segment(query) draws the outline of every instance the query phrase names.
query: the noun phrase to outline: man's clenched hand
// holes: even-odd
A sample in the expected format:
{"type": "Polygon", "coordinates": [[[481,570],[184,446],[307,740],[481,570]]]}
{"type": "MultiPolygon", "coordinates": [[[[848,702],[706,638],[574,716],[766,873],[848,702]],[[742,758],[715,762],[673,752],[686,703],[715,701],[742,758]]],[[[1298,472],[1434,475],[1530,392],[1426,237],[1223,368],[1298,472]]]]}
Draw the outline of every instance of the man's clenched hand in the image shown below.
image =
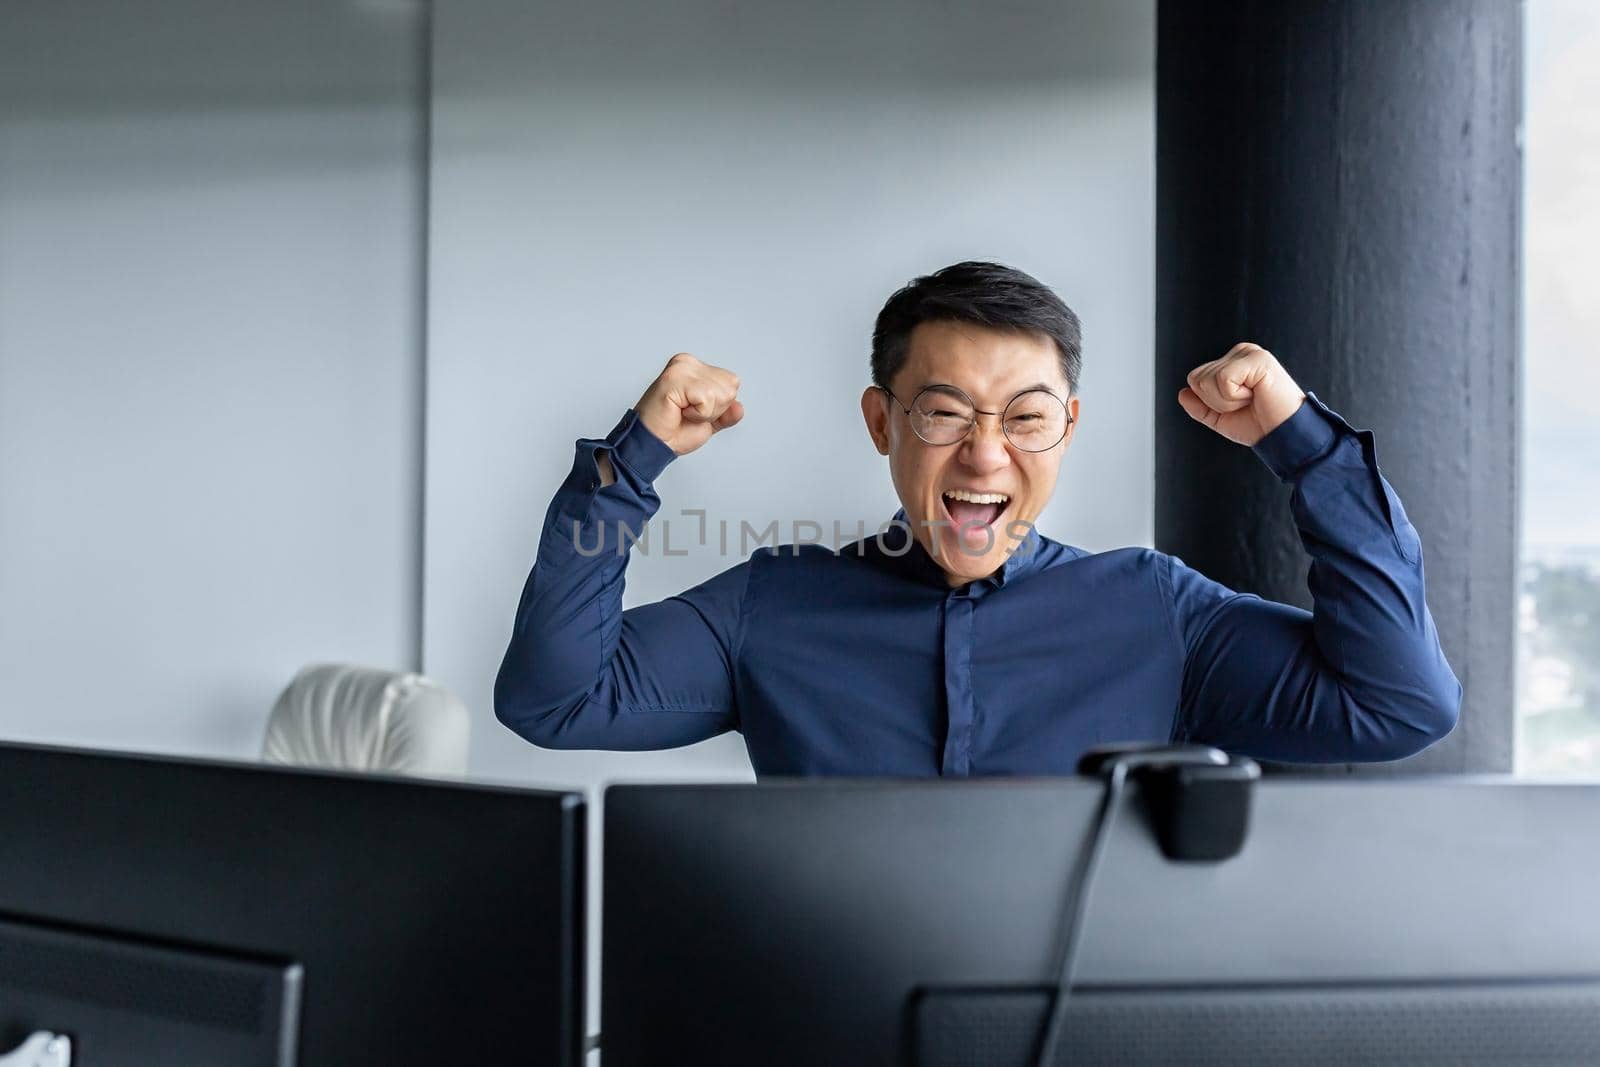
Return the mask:
{"type": "Polygon", "coordinates": [[[1253,446],[1297,411],[1306,396],[1270,352],[1252,343],[1243,342],[1236,345],[1223,357],[1195,368],[1187,377],[1188,385],[1178,393],[1178,402],[1192,418],[1205,424],[1229,440],[1248,446],[1253,446]]]}
{"type": "MultiPolygon", "coordinates": [[[[680,456],[698,449],[716,432],[735,425],[744,417],[744,406],[737,398],[740,378],[730,371],[707,364],[688,353],[681,352],[672,356],[663,370],[646,390],[634,407],[644,427],[680,456]]],[[[596,455],[602,486],[614,484],[615,476],[608,454],[601,452],[596,455]]]]}
{"type": "Polygon", "coordinates": [[[730,371],[707,364],[688,353],[681,352],[672,356],[665,368],[634,406],[647,429],[681,456],[699,449],[715,432],[734,426],[744,416],[744,407],[737,397],[740,378],[730,371]]]}

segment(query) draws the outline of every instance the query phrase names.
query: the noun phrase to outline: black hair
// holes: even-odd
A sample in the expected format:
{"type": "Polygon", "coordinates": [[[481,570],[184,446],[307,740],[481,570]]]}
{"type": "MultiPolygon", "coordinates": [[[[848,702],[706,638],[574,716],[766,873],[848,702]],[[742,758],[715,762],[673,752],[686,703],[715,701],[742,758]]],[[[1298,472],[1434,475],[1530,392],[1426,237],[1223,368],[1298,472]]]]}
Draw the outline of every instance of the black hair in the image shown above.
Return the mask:
{"type": "Polygon", "coordinates": [[[1078,316],[1048,287],[1026,273],[994,262],[964,261],[913,280],[890,297],[876,319],[872,342],[871,369],[874,383],[887,389],[907,358],[910,337],[915,327],[924,322],[955,321],[993,328],[1043,332],[1055,343],[1069,391],[1076,394],[1081,366],[1081,334],[1078,316]]]}

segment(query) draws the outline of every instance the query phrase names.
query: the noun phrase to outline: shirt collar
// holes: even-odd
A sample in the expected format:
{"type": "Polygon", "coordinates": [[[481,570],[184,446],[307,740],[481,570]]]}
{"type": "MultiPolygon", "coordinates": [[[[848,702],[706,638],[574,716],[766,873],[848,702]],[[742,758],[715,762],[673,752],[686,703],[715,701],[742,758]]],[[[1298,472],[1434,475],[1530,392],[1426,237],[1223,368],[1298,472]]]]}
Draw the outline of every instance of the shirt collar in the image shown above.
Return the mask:
{"type": "MultiPolygon", "coordinates": [[[[901,507],[873,540],[880,554],[892,570],[912,580],[949,589],[961,588],[949,586],[946,573],[913,536],[907,513],[901,507]]],[[[968,584],[998,588],[1021,579],[1036,570],[1040,564],[1044,540],[1031,523],[1026,536],[994,575],[968,584]]]]}

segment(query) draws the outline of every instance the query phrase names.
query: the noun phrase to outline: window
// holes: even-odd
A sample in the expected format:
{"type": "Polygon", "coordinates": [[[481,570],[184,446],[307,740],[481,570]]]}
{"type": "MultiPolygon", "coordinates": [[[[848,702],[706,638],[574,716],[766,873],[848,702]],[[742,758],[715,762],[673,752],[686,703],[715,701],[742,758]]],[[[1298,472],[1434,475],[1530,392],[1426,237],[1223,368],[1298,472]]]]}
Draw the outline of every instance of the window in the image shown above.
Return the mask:
{"type": "Polygon", "coordinates": [[[1523,774],[1600,776],[1600,5],[1591,0],[1532,0],[1527,4],[1525,125],[1524,348],[1522,459],[1522,556],[1520,574],[1516,770],[1523,774]]]}

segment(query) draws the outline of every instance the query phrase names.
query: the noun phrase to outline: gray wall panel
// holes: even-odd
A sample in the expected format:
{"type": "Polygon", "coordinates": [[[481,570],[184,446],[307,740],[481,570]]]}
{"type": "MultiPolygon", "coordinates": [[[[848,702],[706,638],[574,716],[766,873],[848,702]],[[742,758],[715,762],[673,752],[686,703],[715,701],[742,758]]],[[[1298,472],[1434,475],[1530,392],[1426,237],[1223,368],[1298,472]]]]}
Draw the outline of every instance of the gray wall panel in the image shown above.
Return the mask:
{"type": "Polygon", "coordinates": [[[134,5],[78,1],[0,6],[0,604],[0,733],[8,738],[215,755],[254,755],[276,690],[308,659],[342,659],[405,667],[415,655],[418,605],[419,268],[423,23],[414,5],[214,4],[171,0],[134,5]]]}

